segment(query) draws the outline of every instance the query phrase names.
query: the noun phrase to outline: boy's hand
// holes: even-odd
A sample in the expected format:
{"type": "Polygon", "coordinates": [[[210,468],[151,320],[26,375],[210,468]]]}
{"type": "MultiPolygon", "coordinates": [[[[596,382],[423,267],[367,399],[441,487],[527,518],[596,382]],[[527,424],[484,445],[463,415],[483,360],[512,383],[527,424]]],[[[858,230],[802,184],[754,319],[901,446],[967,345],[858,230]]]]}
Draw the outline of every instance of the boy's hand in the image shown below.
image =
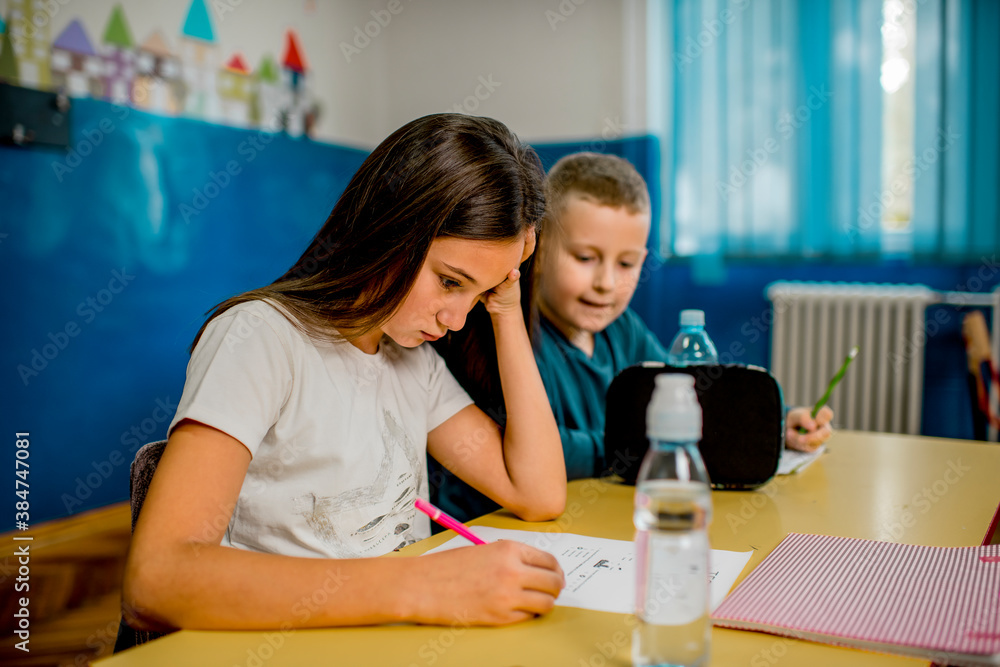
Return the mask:
{"type": "Polygon", "coordinates": [[[829,439],[833,432],[830,423],[834,415],[831,408],[824,406],[817,415],[814,421],[811,416],[811,409],[807,407],[801,407],[790,410],[786,419],[786,436],[785,441],[788,448],[806,452],[812,452],[829,439]],[[808,432],[803,434],[797,430],[801,427],[805,428],[808,432]]]}

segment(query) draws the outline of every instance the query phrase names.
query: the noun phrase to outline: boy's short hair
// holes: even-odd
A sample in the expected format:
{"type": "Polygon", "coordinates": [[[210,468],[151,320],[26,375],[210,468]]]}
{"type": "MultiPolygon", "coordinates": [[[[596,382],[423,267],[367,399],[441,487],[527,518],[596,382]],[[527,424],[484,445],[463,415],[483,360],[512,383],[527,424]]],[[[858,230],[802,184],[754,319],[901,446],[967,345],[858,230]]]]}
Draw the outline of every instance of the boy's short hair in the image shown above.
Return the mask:
{"type": "Polygon", "coordinates": [[[623,158],[614,155],[588,152],[580,152],[563,157],[550,170],[545,178],[546,218],[557,220],[569,196],[574,194],[594,203],[614,208],[625,208],[631,214],[650,212],[650,199],[646,183],[633,165],[623,158]]]}

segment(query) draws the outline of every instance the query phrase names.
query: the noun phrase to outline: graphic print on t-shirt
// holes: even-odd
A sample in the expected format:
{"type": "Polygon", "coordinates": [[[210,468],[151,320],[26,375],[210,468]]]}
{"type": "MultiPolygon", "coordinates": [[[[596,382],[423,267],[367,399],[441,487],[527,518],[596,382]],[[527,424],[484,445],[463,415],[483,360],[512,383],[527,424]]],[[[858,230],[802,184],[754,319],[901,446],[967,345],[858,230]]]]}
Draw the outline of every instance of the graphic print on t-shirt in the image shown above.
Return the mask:
{"type": "Polygon", "coordinates": [[[333,496],[319,496],[312,492],[294,499],[296,509],[316,535],[339,558],[362,557],[384,553],[417,541],[412,532],[415,511],[413,503],[424,483],[425,465],[412,441],[400,425],[397,418],[387,410],[383,410],[383,422],[381,430],[381,443],[370,443],[364,446],[383,446],[383,451],[376,474],[371,481],[333,496]]]}

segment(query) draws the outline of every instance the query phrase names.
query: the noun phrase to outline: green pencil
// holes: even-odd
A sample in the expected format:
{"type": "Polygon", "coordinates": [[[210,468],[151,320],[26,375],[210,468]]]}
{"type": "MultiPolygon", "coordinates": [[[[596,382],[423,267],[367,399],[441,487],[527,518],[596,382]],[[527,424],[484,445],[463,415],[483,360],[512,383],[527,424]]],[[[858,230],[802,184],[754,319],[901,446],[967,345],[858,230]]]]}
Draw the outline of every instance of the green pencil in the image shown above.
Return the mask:
{"type": "MultiPolygon", "coordinates": [[[[859,346],[852,347],[839,370],[830,382],[824,394],[817,402],[811,412],[811,417],[815,419],[819,411],[827,402],[831,396],[832,392],[843,377],[849,365],[859,352],[859,346]]],[[[803,427],[799,427],[799,433],[803,434],[810,432],[803,427]]]]}

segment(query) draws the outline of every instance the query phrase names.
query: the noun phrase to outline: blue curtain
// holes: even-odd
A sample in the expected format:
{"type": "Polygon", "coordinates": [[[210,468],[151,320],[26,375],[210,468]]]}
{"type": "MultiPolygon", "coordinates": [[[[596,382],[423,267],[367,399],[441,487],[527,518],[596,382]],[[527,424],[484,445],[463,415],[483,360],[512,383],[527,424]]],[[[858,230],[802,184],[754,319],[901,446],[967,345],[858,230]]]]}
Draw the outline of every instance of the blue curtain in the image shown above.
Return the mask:
{"type": "MultiPolygon", "coordinates": [[[[674,0],[668,30],[672,54],[672,125],[665,165],[670,192],[665,195],[664,252],[683,256],[864,258],[884,252],[880,222],[882,121],[882,0],[674,0]]],[[[911,225],[914,253],[961,260],[997,248],[998,221],[998,118],[1000,5],[996,0],[903,0],[908,11],[917,11],[914,216],[911,225]]]]}
{"type": "Polygon", "coordinates": [[[997,250],[1000,231],[1000,119],[1000,4],[994,0],[922,0],[917,10],[917,36],[915,150],[919,179],[916,189],[912,225],[915,252],[945,259],[978,259],[997,250]]]}

